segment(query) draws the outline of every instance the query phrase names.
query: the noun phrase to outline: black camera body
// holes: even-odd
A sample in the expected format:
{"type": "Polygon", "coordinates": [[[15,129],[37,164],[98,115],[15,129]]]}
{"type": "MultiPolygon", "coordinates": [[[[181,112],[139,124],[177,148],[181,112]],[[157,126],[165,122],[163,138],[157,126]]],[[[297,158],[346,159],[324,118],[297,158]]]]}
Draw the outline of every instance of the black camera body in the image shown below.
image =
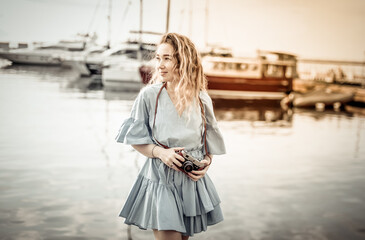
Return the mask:
{"type": "Polygon", "coordinates": [[[200,161],[196,159],[188,154],[183,150],[176,152],[186,160],[182,163],[182,167],[179,167],[179,169],[186,173],[190,172],[194,170],[200,170],[204,168],[205,166],[205,164],[200,162],[200,161]]]}

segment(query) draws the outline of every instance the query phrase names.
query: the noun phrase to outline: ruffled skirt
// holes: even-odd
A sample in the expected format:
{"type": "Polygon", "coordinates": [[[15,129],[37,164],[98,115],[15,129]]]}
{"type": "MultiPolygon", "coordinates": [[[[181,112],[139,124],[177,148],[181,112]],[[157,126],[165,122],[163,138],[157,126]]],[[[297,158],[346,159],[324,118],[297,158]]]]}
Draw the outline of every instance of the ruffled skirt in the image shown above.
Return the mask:
{"type": "Polygon", "coordinates": [[[183,173],[174,170],[166,166],[161,160],[157,159],[148,158],[140,172],[136,181],[119,215],[125,218],[125,223],[129,225],[135,225],[142,229],[173,230],[180,232],[184,235],[192,236],[196,233],[206,230],[208,225],[213,225],[223,220],[223,215],[220,206],[220,199],[212,182],[208,175],[195,182],[183,173]]]}

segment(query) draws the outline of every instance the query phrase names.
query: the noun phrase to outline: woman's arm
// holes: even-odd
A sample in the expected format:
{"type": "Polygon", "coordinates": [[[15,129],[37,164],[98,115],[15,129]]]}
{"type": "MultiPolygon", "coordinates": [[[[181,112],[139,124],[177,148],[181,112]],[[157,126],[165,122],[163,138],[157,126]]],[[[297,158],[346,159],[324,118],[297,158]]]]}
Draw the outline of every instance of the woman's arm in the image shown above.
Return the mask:
{"type": "Polygon", "coordinates": [[[204,160],[207,160],[208,161],[208,165],[207,166],[211,165],[213,157],[213,155],[212,155],[208,153],[208,154],[205,155],[204,160]]]}
{"type": "Polygon", "coordinates": [[[132,145],[132,147],[142,154],[148,157],[153,158],[157,158],[161,159],[162,162],[171,168],[175,170],[180,171],[176,166],[181,167],[183,162],[185,161],[183,157],[176,153],[176,151],[183,150],[184,148],[179,147],[166,149],[154,144],[144,144],[140,145],[132,145]]]}
{"type": "Polygon", "coordinates": [[[153,155],[153,151],[155,146],[157,147],[157,145],[153,144],[144,144],[140,145],[131,145],[132,147],[140,153],[150,158],[152,158],[157,157],[153,155]]]}
{"type": "MultiPolygon", "coordinates": [[[[142,154],[148,157],[153,158],[159,158],[165,164],[169,167],[177,171],[181,171],[175,166],[181,167],[185,159],[180,155],[175,152],[185,149],[180,147],[165,149],[157,145],[153,144],[143,144],[141,145],[132,145],[132,147],[142,154]]],[[[205,175],[212,161],[213,155],[207,154],[201,162],[207,166],[203,169],[198,171],[193,171],[187,174],[193,181],[197,181],[205,175]]]]}

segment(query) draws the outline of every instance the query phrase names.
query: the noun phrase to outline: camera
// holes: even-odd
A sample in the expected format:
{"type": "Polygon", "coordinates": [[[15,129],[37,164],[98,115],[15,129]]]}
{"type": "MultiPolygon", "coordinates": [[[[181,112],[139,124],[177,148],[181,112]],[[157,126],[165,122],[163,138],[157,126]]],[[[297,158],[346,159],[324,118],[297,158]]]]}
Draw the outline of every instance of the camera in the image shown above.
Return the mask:
{"type": "Polygon", "coordinates": [[[200,170],[204,168],[205,166],[205,164],[200,162],[200,161],[189,155],[183,150],[175,152],[182,156],[185,160],[182,164],[182,167],[179,167],[179,169],[186,173],[190,172],[194,170],[200,170]]]}

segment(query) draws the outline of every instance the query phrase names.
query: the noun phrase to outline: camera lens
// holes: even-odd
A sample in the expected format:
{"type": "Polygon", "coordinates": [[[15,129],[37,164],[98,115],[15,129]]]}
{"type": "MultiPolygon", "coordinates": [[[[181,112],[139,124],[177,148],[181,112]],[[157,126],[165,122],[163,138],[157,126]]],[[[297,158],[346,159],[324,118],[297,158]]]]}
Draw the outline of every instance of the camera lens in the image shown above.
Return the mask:
{"type": "Polygon", "coordinates": [[[193,169],[193,163],[190,161],[185,161],[183,165],[183,170],[186,172],[191,172],[193,169]]]}

